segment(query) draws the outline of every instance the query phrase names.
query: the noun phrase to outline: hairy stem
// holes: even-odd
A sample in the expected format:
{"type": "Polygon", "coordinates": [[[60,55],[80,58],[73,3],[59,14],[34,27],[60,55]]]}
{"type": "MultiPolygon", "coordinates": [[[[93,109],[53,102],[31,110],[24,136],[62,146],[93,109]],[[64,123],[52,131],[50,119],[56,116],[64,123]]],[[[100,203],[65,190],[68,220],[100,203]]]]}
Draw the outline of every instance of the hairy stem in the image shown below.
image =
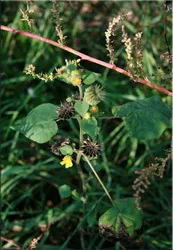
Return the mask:
{"type": "Polygon", "coordinates": [[[84,157],[86,161],[96,177],[99,182],[104,190],[109,199],[112,204],[113,205],[114,205],[113,201],[108,191],[98,175],[95,170],[88,158],[89,157],[85,156],[82,152],[82,154],[84,157]]]}
{"type": "Polygon", "coordinates": [[[79,165],[82,154],[82,151],[78,151],[76,159],[76,164],[79,165]]]}
{"type": "Polygon", "coordinates": [[[83,141],[83,133],[81,129],[80,130],[80,145],[82,145],[83,141]]]}
{"type": "Polygon", "coordinates": [[[79,90],[80,99],[81,101],[83,97],[82,86],[81,85],[78,86],[79,90]]]}
{"type": "MultiPolygon", "coordinates": [[[[76,161],[76,163],[80,177],[82,184],[83,198],[82,196],[83,210],[83,215],[85,218],[86,212],[86,198],[87,188],[85,178],[85,176],[80,165],[81,155],[82,157],[82,150],[81,152],[80,148],[83,142],[83,132],[80,127],[81,118],[80,117],[77,119],[78,121],[80,131],[79,138],[79,150],[77,154],[76,161]]],[[[83,250],[87,249],[86,248],[85,245],[84,234],[83,230],[80,231],[80,236],[81,246],[83,250]]],[[[83,96],[83,94],[82,87],[78,85],[79,89],[80,100],[82,100],[83,96]]]]}
{"type": "MultiPolygon", "coordinates": [[[[109,68],[120,73],[132,78],[133,76],[131,73],[123,69],[116,66],[116,65],[99,60],[77,51],[71,48],[61,44],[54,41],[40,36],[33,33],[17,30],[13,28],[7,27],[9,26],[0,25],[0,29],[3,30],[17,34],[23,35],[29,37],[33,38],[31,39],[36,39],[60,48],[78,56],[83,60],[89,61],[107,68],[109,68]]],[[[144,84],[163,93],[168,95],[173,96],[173,93],[149,81],[144,79],[138,78],[139,79],[135,79],[135,82],[143,83],[144,84]]]]}

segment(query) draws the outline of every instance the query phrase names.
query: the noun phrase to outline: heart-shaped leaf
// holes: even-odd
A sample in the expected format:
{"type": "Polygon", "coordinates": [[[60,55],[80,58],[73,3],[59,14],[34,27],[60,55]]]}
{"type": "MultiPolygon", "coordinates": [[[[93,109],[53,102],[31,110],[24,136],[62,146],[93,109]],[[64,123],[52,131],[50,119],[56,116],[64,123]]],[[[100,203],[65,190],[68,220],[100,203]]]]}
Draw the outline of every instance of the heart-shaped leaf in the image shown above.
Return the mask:
{"type": "Polygon", "coordinates": [[[85,101],[81,101],[80,100],[76,101],[76,102],[74,106],[77,113],[78,113],[83,117],[87,112],[89,108],[89,104],[85,101]]]}
{"type": "Polygon", "coordinates": [[[56,122],[54,121],[57,117],[56,113],[57,109],[58,108],[54,105],[49,103],[45,103],[45,104],[40,105],[29,112],[29,114],[23,120],[20,125],[16,126],[15,129],[23,134],[28,138],[36,142],[40,143],[44,143],[50,140],[57,132],[58,128],[56,122]]]}
{"type": "Polygon", "coordinates": [[[89,118],[91,119],[83,119],[80,124],[80,126],[82,130],[85,134],[87,134],[93,139],[94,139],[96,135],[97,135],[99,130],[97,126],[97,120],[93,117],[89,118]]]}
{"type": "Polygon", "coordinates": [[[142,224],[142,212],[138,210],[137,209],[135,203],[135,198],[128,198],[124,199],[119,199],[114,202],[114,207],[109,209],[100,217],[99,222],[99,227],[101,231],[102,234],[106,234],[109,230],[109,235],[118,239],[120,240],[122,232],[125,236],[129,237],[133,237],[135,233],[135,231],[141,228],[142,224]]]}
{"type": "Polygon", "coordinates": [[[83,73],[83,77],[82,77],[84,84],[89,85],[93,83],[97,80],[98,80],[101,75],[101,74],[89,71],[84,71],[83,73]]]}
{"type": "Polygon", "coordinates": [[[153,97],[138,101],[125,104],[121,106],[116,107],[112,110],[114,115],[121,117],[125,117],[125,122],[128,129],[131,135],[139,139],[146,140],[152,139],[160,137],[164,130],[167,128],[171,127],[171,111],[167,105],[163,103],[160,97],[156,96],[157,97],[153,97]]]}

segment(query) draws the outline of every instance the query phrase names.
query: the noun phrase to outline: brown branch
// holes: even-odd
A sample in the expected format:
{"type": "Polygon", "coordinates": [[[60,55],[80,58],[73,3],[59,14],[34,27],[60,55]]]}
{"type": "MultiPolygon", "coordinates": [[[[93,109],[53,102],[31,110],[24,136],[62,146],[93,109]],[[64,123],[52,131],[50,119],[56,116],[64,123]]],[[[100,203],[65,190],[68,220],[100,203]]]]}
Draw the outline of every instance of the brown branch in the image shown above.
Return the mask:
{"type": "MultiPolygon", "coordinates": [[[[82,53],[75,50],[71,48],[56,42],[47,38],[42,37],[38,35],[28,32],[18,30],[2,25],[0,25],[0,29],[3,30],[17,34],[23,35],[29,37],[33,38],[31,39],[36,39],[60,48],[73,54],[80,57],[83,60],[89,61],[107,68],[109,68],[120,73],[125,75],[129,77],[133,77],[131,73],[123,69],[116,66],[116,65],[105,62],[98,59],[94,58],[82,53]]],[[[144,79],[139,78],[134,80],[137,82],[142,83],[148,86],[161,92],[170,96],[173,96],[173,93],[149,81],[144,79]]]]}
{"type": "Polygon", "coordinates": [[[1,236],[1,240],[4,241],[5,241],[11,244],[12,245],[17,247],[16,250],[21,250],[21,247],[14,241],[3,236],[1,236]]]}

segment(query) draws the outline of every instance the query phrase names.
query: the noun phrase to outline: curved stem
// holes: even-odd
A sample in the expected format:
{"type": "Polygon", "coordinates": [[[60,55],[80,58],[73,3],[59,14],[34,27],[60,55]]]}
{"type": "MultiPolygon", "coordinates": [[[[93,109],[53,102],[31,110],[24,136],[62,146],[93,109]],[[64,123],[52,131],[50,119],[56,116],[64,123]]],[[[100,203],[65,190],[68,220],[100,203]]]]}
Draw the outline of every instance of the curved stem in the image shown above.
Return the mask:
{"type": "Polygon", "coordinates": [[[81,101],[83,97],[82,86],[81,85],[78,86],[79,90],[80,99],[81,101]]]}
{"type": "MultiPolygon", "coordinates": [[[[102,61],[98,59],[94,58],[82,53],[75,50],[62,44],[58,43],[54,41],[40,36],[33,33],[17,30],[13,28],[8,27],[3,25],[0,25],[0,29],[3,30],[17,34],[23,35],[29,37],[33,38],[31,39],[36,39],[60,48],[78,56],[83,60],[89,61],[107,68],[109,68],[120,73],[132,78],[133,76],[131,73],[121,68],[120,68],[113,64],[102,61]]],[[[142,83],[150,87],[170,96],[173,96],[173,93],[149,81],[144,79],[139,78],[134,81],[137,82],[142,83]]]]}
{"type": "Polygon", "coordinates": [[[79,165],[82,154],[82,151],[78,151],[76,159],[76,164],[79,165]]]}
{"type": "Polygon", "coordinates": [[[113,201],[108,191],[98,175],[92,165],[87,156],[85,156],[82,152],[82,154],[84,157],[86,161],[96,177],[99,182],[104,190],[109,199],[112,204],[113,205],[114,205],[113,201]]]}

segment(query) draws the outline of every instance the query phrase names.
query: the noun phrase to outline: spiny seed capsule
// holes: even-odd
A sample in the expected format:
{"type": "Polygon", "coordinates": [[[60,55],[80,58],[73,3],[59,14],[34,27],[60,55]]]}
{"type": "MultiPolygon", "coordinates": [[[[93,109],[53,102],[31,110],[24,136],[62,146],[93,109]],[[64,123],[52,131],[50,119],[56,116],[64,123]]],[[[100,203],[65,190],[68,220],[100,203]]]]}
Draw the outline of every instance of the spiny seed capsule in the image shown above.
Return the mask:
{"type": "Polygon", "coordinates": [[[57,112],[58,117],[64,119],[70,119],[74,114],[75,113],[74,102],[65,102],[62,104],[61,105],[58,111],[57,112]]]}
{"type": "Polygon", "coordinates": [[[55,140],[52,142],[51,149],[52,153],[54,153],[56,155],[60,156],[61,154],[59,150],[60,148],[64,146],[69,145],[70,141],[69,138],[66,138],[62,136],[57,136],[55,140]]]}
{"type": "Polygon", "coordinates": [[[105,91],[104,93],[103,88],[98,85],[94,85],[96,86],[91,86],[86,89],[84,94],[84,98],[88,103],[88,104],[92,105],[96,105],[102,101],[104,100],[105,96],[105,91]]]}
{"type": "Polygon", "coordinates": [[[87,140],[84,140],[83,145],[81,147],[84,154],[89,157],[94,158],[100,155],[101,151],[101,147],[100,146],[97,142],[91,141],[90,137],[89,139],[88,137],[87,140]]]}

